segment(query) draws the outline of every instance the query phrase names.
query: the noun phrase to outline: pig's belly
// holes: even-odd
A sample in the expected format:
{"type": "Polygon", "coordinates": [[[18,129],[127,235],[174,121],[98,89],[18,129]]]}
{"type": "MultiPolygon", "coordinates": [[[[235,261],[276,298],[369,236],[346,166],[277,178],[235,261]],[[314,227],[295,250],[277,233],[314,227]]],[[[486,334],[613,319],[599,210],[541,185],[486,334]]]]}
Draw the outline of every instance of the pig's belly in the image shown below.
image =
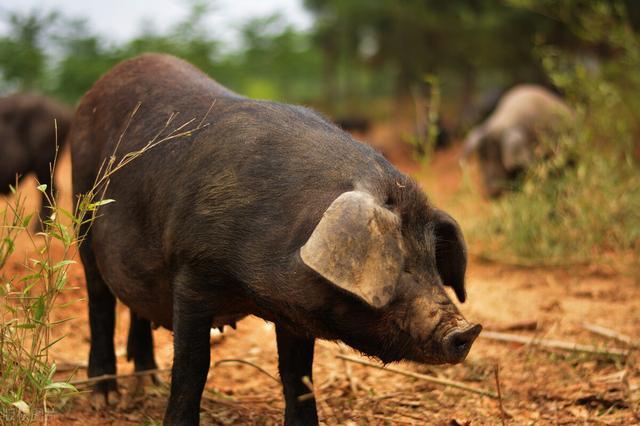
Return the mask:
{"type": "MultiPolygon", "coordinates": [[[[153,262],[139,262],[146,257],[136,256],[117,261],[117,254],[115,250],[111,250],[108,254],[104,253],[104,257],[97,256],[99,269],[105,281],[115,296],[138,315],[152,322],[156,326],[160,326],[172,330],[172,295],[170,278],[172,274],[161,267],[153,268],[153,262]],[[104,262],[100,262],[101,257],[104,262]]],[[[226,325],[235,327],[236,322],[240,320],[250,313],[230,312],[221,312],[212,319],[212,328],[221,328],[226,325]]],[[[147,255],[146,259],[152,258],[147,255]]]]}
{"type": "Polygon", "coordinates": [[[111,271],[106,271],[103,275],[106,282],[116,297],[140,316],[152,322],[156,325],[171,329],[172,327],[172,294],[169,282],[161,277],[149,277],[145,279],[135,278],[137,274],[127,274],[125,270],[124,272],[116,271],[114,267],[111,271]]]}
{"type": "Polygon", "coordinates": [[[133,226],[126,228],[118,222],[105,220],[101,224],[99,219],[94,225],[92,246],[100,274],[114,295],[137,314],[146,319],[167,328],[171,328],[172,306],[171,275],[166,269],[160,251],[154,248],[153,242],[145,239],[138,234],[133,226]]]}
{"type": "MultiPolygon", "coordinates": [[[[175,272],[168,269],[158,243],[138,233],[134,224],[128,222],[126,217],[118,216],[122,221],[116,220],[116,211],[107,221],[99,221],[95,223],[93,247],[100,273],[114,295],[137,314],[159,326],[172,329],[172,289],[171,281],[175,272]]],[[[226,312],[218,312],[212,321],[212,327],[221,327],[225,325],[233,325],[249,313],[237,312],[244,309],[237,307],[226,312]]]]}

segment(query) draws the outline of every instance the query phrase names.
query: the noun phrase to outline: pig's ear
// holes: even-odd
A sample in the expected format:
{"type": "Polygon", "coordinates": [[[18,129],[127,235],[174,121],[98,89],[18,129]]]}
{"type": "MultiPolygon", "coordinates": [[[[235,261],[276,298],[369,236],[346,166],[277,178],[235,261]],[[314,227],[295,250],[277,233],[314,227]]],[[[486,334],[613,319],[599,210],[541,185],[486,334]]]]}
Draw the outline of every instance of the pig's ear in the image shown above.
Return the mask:
{"type": "Polygon", "coordinates": [[[467,252],[466,247],[462,233],[458,224],[451,216],[444,212],[436,209],[434,212],[434,230],[436,242],[436,265],[443,284],[452,288],[460,302],[464,302],[466,298],[465,283],[464,283],[467,261],[467,252]]]}
{"type": "Polygon", "coordinates": [[[533,161],[532,156],[531,148],[528,146],[526,133],[521,128],[512,128],[504,132],[501,141],[501,151],[502,161],[506,169],[510,171],[526,167],[533,161]]]}
{"type": "Polygon", "coordinates": [[[399,276],[403,269],[404,256],[399,216],[379,205],[369,193],[358,191],[350,191],[342,194],[329,206],[307,242],[299,252],[304,263],[336,286],[354,295],[375,308],[382,308],[393,298],[399,276]]]}

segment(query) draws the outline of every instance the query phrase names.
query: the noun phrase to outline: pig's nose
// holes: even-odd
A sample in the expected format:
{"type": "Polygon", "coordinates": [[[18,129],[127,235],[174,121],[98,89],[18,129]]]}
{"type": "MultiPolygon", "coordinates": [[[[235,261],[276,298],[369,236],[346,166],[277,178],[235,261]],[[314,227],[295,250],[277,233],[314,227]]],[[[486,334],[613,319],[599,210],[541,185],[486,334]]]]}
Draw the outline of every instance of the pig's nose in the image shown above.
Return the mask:
{"type": "Polygon", "coordinates": [[[458,328],[450,332],[444,339],[444,351],[447,357],[447,361],[451,363],[457,363],[463,361],[467,355],[473,343],[482,330],[482,325],[477,324],[464,327],[458,328]]]}

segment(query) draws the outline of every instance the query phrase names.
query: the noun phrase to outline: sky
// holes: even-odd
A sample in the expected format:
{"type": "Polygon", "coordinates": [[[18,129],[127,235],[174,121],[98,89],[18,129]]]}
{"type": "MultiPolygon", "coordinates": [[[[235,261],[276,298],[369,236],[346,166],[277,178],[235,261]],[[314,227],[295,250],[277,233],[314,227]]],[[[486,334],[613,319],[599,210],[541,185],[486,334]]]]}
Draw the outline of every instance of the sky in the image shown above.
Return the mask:
{"type": "MultiPolygon", "coordinates": [[[[152,29],[163,32],[186,16],[190,8],[188,0],[0,0],[0,18],[7,11],[26,12],[33,10],[43,11],[58,10],[69,18],[87,18],[89,27],[102,35],[108,40],[119,42],[132,38],[140,33],[142,22],[150,23],[152,29]]],[[[214,0],[212,11],[207,20],[212,36],[234,45],[238,40],[238,30],[241,24],[253,18],[267,16],[276,13],[281,13],[285,20],[300,29],[310,28],[313,19],[302,5],[302,0],[214,0]]],[[[7,25],[0,19],[0,34],[6,34],[7,25]]]]}

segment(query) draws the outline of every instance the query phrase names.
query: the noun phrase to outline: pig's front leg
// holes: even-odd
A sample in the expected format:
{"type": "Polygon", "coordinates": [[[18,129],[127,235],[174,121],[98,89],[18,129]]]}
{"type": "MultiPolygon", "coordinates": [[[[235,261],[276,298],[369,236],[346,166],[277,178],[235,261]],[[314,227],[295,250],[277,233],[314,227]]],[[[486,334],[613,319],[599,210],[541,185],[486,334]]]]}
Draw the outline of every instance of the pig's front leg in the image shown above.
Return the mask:
{"type": "Polygon", "coordinates": [[[305,376],[312,380],[312,370],[314,346],[314,338],[309,338],[297,336],[280,326],[276,325],[277,344],[279,357],[279,370],[283,386],[285,405],[285,426],[302,425],[317,425],[318,421],[315,400],[309,388],[302,380],[305,376]]]}
{"type": "Polygon", "coordinates": [[[212,320],[212,315],[202,311],[202,302],[194,301],[192,297],[195,293],[183,292],[177,284],[174,288],[173,316],[174,350],[170,396],[164,420],[164,425],[197,425],[199,421],[200,402],[210,364],[210,331],[212,320]]]}

